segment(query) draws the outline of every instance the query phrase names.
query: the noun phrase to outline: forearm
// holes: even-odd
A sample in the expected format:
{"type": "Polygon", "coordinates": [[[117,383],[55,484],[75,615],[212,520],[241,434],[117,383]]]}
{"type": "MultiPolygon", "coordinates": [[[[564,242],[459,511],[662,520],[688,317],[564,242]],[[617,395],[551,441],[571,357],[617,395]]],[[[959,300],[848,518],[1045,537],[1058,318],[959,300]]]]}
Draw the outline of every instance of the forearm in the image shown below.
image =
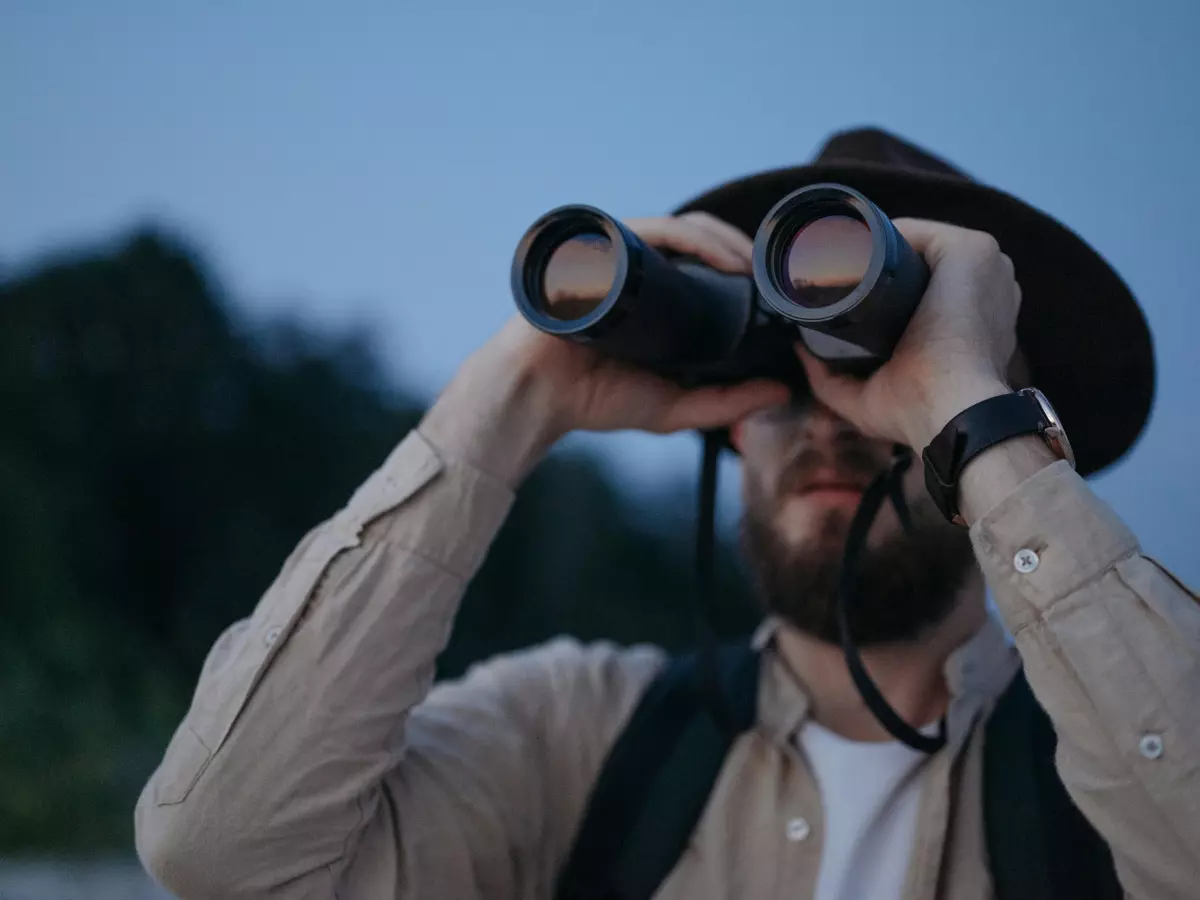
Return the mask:
{"type": "Polygon", "coordinates": [[[420,424],[419,431],[444,453],[482,471],[514,489],[562,434],[555,416],[554,392],[559,389],[517,357],[499,364],[488,355],[499,352],[489,347],[462,367],[420,424]]]}
{"type": "Polygon", "coordinates": [[[1200,608],[1194,595],[1142,552],[1134,535],[1063,461],[1038,469],[1038,451],[1013,448],[976,473],[995,470],[996,484],[977,484],[971,502],[973,544],[997,606],[1020,651],[1030,685],[1057,731],[1059,771],[1075,802],[1111,846],[1126,890],[1141,898],[1181,898],[1194,895],[1194,873],[1200,870],[1200,791],[1194,766],[1200,757],[1200,714],[1195,701],[1200,689],[1200,608]],[[994,504],[992,493],[1003,493],[1027,466],[1036,470],[994,504]]]}
{"type": "Polygon", "coordinates": [[[962,474],[959,487],[959,507],[968,525],[976,522],[1040,470],[1059,460],[1040,437],[1031,435],[1013,439],[987,449],[969,463],[962,474]]]}
{"type": "Polygon", "coordinates": [[[207,667],[189,712],[140,801],[137,820],[139,850],[152,869],[182,896],[262,896],[287,882],[288,897],[329,896],[339,869],[353,856],[355,837],[375,812],[381,778],[402,757],[406,714],[426,696],[461,597],[510,507],[513,485],[547,445],[526,396],[494,379],[488,387],[464,378],[448,389],[423,422],[357,492],[345,508],[306,539],[241,630],[207,667]],[[477,459],[491,465],[494,475],[469,464],[477,459]],[[288,848],[281,865],[279,847],[288,848]]]}
{"type": "MultiPolygon", "coordinates": [[[[1112,848],[1125,888],[1138,897],[1183,898],[1194,892],[1193,874],[1200,869],[1200,788],[1195,776],[1195,760],[1200,758],[1200,718],[1195,701],[1200,688],[1200,608],[1194,595],[1142,552],[1136,539],[1115,514],[1035,435],[1000,442],[969,461],[960,476],[958,506],[969,525],[977,556],[1005,624],[1014,635],[1031,688],[1052,719],[1058,738],[1058,766],[1071,796],[1112,848]]],[[[946,381],[910,414],[910,435],[915,447],[923,447],[958,411],[1010,389],[999,379],[966,377],[946,381]]]]}

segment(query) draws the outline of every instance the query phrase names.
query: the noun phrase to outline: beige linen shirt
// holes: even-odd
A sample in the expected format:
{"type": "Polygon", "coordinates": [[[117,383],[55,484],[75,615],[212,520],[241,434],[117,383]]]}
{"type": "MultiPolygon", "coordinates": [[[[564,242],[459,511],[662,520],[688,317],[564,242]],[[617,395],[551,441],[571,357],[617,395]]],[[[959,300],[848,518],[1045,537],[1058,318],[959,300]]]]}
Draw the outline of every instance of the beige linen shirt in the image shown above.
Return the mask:
{"type": "MultiPolygon", "coordinates": [[[[459,601],[514,499],[509,488],[443,453],[413,431],[339,513],[304,538],[252,615],[223,634],[207,658],[190,708],[136,806],[137,849],[146,867],[182,900],[340,898],[344,900],[549,900],[606,753],[664,656],[658,649],[563,640],[477,666],[461,681],[433,686],[436,657],[447,641],[459,601]]],[[[1135,537],[1064,462],[1038,472],[971,528],[974,547],[1016,651],[994,620],[951,656],[946,671],[952,694],[946,748],[922,763],[919,819],[903,894],[906,899],[992,897],[984,844],[981,787],[983,721],[1022,657],[1031,685],[1058,729],[1060,772],[1075,801],[1112,846],[1122,881],[1130,896],[1178,900],[1200,897],[1200,611],[1196,596],[1140,551],[1135,537]]],[[[736,741],[689,848],[656,896],[660,898],[807,898],[813,893],[822,847],[822,797],[793,736],[808,714],[806,695],[773,652],[766,629],[758,727],[736,741]],[[796,841],[787,824],[800,816],[808,822],[807,837],[796,841]]]]}

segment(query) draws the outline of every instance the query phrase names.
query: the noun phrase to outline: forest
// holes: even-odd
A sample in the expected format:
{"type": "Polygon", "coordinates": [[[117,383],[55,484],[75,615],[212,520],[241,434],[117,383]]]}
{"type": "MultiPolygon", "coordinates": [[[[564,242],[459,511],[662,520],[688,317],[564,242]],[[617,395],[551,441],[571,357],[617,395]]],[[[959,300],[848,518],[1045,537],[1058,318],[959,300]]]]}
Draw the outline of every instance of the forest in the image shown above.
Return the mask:
{"type": "MultiPolygon", "coordinates": [[[[222,628],[249,613],[300,536],[337,510],[422,415],[422,402],[386,376],[367,324],[347,333],[327,334],[292,316],[253,322],[223,290],[184,237],[146,227],[47,259],[0,280],[0,789],[0,854],[90,854],[131,847],[133,804],[187,705],[204,655],[222,628]]],[[[531,475],[465,599],[438,675],[452,678],[475,660],[562,634],[684,648],[696,636],[691,483],[664,489],[665,514],[647,522],[599,459],[578,451],[554,453],[531,475]]],[[[720,544],[715,608],[709,618],[719,634],[745,633],[758,617],[730,543],[720,544]]]]}

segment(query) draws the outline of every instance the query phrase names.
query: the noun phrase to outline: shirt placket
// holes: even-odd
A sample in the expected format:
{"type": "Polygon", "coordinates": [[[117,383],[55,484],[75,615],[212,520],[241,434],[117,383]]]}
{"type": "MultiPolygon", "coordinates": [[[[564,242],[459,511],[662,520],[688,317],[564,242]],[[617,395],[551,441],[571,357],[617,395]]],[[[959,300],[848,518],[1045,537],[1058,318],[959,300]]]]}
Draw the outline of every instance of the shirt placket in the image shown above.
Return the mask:
{"type": "Polygon", "coordinates": [[[790,743],[777,748],[785,757],[783,790],[779,794],[781,800],[774,808],[774,857],[778,863],[771,897],[782,898],[812,897],[815,893],[825,834],[825,818],[818,785],[802,753],[790,743]]]}

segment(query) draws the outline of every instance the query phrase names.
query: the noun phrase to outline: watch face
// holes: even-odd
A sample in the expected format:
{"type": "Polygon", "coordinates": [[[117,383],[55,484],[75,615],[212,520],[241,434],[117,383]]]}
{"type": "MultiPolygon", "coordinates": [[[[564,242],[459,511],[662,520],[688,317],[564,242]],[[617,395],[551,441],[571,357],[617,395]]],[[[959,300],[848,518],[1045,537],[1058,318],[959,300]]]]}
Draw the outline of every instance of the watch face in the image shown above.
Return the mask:
{"type": "Polygon", "coordinates": [[[1039,406],[1048,424],[1042,435],[1054,451],[1062,458],[1068,461],[1072,468],[1075,468],[1075,457],[1064,428],[1053,407],[1043,393],[1036,388],[1031,387],[1022,389],[1019,393],[1032,397],[1039,406]]]}

